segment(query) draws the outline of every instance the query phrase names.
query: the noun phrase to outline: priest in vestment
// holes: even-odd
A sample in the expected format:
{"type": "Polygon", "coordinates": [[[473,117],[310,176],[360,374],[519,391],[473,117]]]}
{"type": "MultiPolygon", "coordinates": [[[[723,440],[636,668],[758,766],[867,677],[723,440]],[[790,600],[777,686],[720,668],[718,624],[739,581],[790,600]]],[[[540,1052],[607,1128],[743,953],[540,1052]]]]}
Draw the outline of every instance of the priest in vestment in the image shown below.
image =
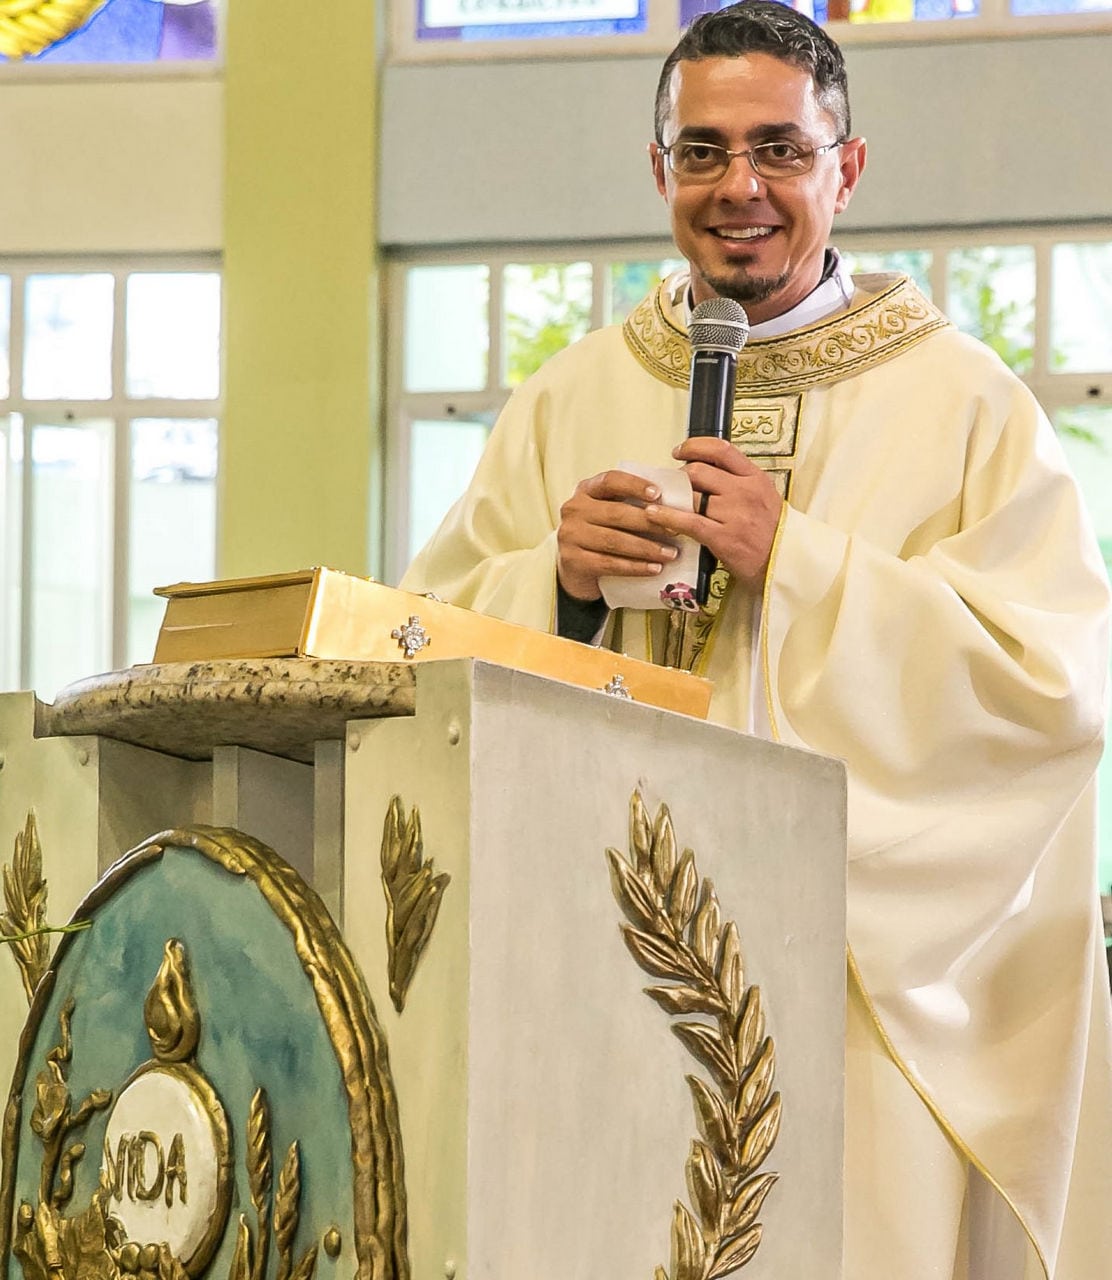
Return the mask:
{"type": "Polygon", "coordinates": [[[864,169],[864,139],[851,137],[841,52],[803,16],[764,0],[747,1],[697,20],[663,68],[651,161],[688,269],[667,280],[620,325],[597,331],[555,357],[510,398],[469,489],[410,568],[402,586],[536,628],[587,637],[637,657],[680,664],[713,680],[712,720],[845,760],[849,782],[846,1280],[1106,1280],[1112,1268],[1112,1025],[1095,868],[1095,782],[1105,729],[1109,588],[1096,540],[1050,424],[1032,396],[991,351],[959,332],[905,277],[849,275],[826,239],[864,169]],[[690,308],[711,296],[732,296],[748,309],[753,331],[739,359],[731,441],[686,440],[690,308]],[[683,535],[710,547],[719,561],[707,609],[698,615],[605,606],[600,579],[618,576],[666,587],[672,540],[683,535]],[[686,469],[702,510],[666,508],[652,482],[619,469],[619,461],[686,469]]]}

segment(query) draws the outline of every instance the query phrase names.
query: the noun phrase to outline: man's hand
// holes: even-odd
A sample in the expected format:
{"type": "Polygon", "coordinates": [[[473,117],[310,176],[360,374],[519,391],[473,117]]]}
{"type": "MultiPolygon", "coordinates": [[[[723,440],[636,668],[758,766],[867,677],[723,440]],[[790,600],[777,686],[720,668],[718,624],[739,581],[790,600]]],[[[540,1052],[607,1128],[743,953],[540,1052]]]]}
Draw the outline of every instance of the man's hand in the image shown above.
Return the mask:
{"type": "Polygon", "coordinates": [[[710,437],[693,437],[673,450],[673,457],[684,463],[696,497],[696,506],[700,506],[700,495],[706,495],[702,514],[653,505],[644,510],[645,519],[663,535],[687,535],[707,547],[736,579],[753,588],[762,587],[784,501],[767,475],[730,442],[710,437]]]}
{"type": "Polygon", "coordinates": [[[579,600],[596,600],[602,595],[598,580],[604,576],[650,577],[660,573],[664,564],[676,558],[677,549],[662,542],[659,529],[648,519],[644,507],[660,498],[659,489],[641,478],[613,469],[580,482],[571,498],[561,507],[561,520],[557,533],[559,582],[567,594],[579,600]]]}

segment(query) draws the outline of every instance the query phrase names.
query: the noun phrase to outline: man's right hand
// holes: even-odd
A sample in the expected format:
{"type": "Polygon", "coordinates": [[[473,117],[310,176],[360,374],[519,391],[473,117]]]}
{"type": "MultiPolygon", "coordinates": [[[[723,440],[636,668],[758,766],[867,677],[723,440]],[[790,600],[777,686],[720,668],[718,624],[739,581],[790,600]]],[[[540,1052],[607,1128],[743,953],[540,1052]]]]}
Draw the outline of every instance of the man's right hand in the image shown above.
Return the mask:
{"type": "Polygon", "coordinates": [[[557,571],[560,584],[568,595],[580,600],[597,600],[601,594],[599,579],[605,576],[651,577],[661,573],[664,565],[677,557],[676,549],[661,541],[660,536],[643,514],[643,504],[656,502],[661,495],[658,487],[628,473],[614,470],[598,474],[579,483],[572,497],[561,507],[561,520],[557,532],[558,550],[557,571]]]}

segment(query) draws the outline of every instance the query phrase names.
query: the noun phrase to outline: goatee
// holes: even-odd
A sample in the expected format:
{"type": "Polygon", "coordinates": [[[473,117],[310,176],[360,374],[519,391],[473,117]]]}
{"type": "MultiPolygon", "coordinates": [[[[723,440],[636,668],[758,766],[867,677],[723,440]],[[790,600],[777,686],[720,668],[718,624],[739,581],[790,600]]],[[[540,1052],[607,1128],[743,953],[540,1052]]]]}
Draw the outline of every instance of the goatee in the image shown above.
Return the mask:
{"type": "Polygon", "coordinates": [[[735,276],[721,277],[703,276],[704,282],[719,296],[733,300],[744,306],[762,302],[773,296],[788,284],[791,273],[785,272],[776,277],[747,276],[740,278],[735,276]]]}

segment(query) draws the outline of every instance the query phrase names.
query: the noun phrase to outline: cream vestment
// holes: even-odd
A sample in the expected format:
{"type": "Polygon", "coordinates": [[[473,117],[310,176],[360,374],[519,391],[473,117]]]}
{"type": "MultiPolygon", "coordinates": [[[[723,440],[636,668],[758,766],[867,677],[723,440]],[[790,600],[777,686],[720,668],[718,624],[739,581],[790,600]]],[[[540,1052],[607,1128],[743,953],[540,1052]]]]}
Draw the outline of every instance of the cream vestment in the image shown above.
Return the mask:
{"type": "MultiPolygon", "coordinates": [[[[688,624],[683,661],[715,682],[711,718],[846,760],[849,778],[848,923],[851,987],[847,1091],[847,1280],[895,1280],[968,1273],[923,1257],[922,1222],[950,1256],[970,1230],[968,1197],[927,1181],[974,1169],[998,1190],[1027,1234],[1018,1266],[969,1272],[1006,1280],[1045,1274],[1058,1280],[1105,1280],[1112,1271],[1112,1033],[1095,871],[1094,772],[1103,745],[1109,592],[1099,551],[1050,425],[1025,387],[985,347],[958,332],[903,277],[864,276],[850,308],[816,325],[748,346],[740,357],[732,440],[772,474],[787,498],[761,601],[717,575],[712,624],[688,624]],[[886,1183],[904,1178],[904,1204],[880,1204],[886,1183]]],[[[470,488],[411,567],[403,585],[544,631],[554,627],[556,535],[560,508],[580,480],[627,458],[664,466],[685,432],[689,344],[666,284],[619,326],[597,331],[557,356],[515,393],[495,428],[470,488]]],[[[662,658],[668,614],[618,611],[608,639],[632,656],[662,658]]]]}

